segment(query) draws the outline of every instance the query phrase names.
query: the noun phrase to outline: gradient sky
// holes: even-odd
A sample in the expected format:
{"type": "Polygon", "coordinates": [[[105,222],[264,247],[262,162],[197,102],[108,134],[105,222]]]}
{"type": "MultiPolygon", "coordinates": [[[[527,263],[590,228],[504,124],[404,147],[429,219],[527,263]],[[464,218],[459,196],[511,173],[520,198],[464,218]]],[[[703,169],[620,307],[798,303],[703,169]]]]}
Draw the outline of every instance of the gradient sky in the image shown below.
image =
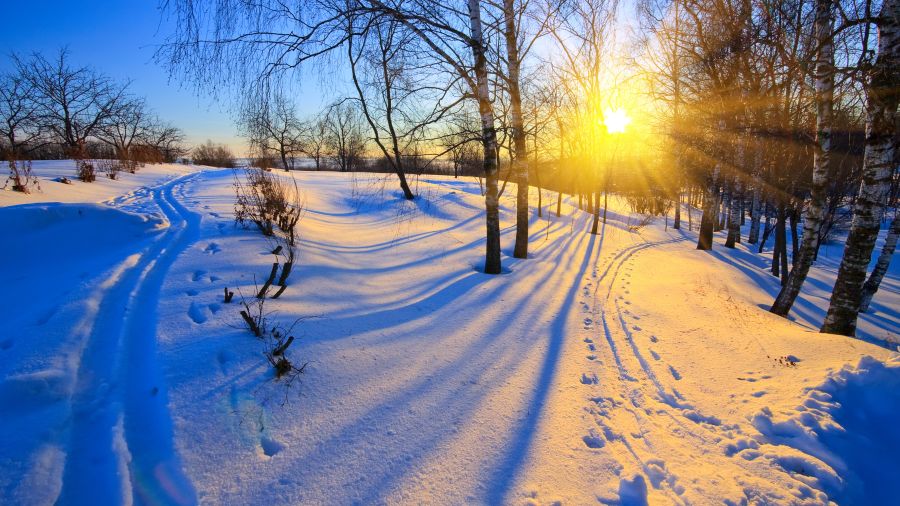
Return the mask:
{"type": "Polygon", "coordinates": [[[118,80],[132,80],[131,91],[145,98],[160,117],[178,126],[187,134],[189,143],[197,143],[209,139],[229,145],[243,153],[245,143],[239,138],[225,101],[197,95],[192,89],[180,87],[178,82],[169,82],[167,71],[153,62],[155,49],[169,33],[171,25],[163,21],[155,0],[93,0],[89,1],[37,0],[3,0],[4,29],[0,31],[0,70],[10,69],[9,53],[27,54],[36,50],[52,56],[60,47],[69,46],[72,65],[88,65],[118,80]]]}

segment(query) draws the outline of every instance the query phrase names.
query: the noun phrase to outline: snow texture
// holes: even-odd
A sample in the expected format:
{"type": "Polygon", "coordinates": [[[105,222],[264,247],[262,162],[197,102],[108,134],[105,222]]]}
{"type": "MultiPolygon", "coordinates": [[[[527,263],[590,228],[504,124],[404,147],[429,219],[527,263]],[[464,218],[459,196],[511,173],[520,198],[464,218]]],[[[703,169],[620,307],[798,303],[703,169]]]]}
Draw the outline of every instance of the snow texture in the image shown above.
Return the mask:
{"type": "Polygon", "coordinates": [[[900,369],[895,346],[900,323],[900,271],[895,261],[854,339],[817,333],[840,258],[840,245],[825,246],[789,321],[766,312],[779,284],[766,270],[769,257],[743,245],[727,251],[719,234],[713,252],[695,251],[696,233],[670,229],[661,217],[645,227],[614,197],[601,235],[589,235],[590,219],[564,198],[562,217],[554,216],[556,194],[544,193],[544,218],[533,217],[529,260],[511,258],[515,188],[511,183],[501,198],[505,275],[487,276],[478,271],[483,252],[483,202],[477,181],[423,176],[414,183],[421,198],[405,202],[390,178],[366,174],[296,173],[307,204],[298,232],[300,258],[283,296],[266,304],[271,319],[294,326],[291,358],[307,370],[292,387],[275,381],[259,341],[242,327],[237,304],[222,301],[223,287],[250,298],[272,264],[271,244],[257,232],[233,226],[233,171],[154,165],[115,181],[66,185],[49,180],[73,171],[70,161],[35,164],[44,191],[27,196],[0,191],[0,223],[5,238],[0,253],[0,283],[7,298],[0,313],[0,504],[378,504],[669,504],[748,504],[895,503],[900,443],[891,423],[900,417],[900,369]]]}

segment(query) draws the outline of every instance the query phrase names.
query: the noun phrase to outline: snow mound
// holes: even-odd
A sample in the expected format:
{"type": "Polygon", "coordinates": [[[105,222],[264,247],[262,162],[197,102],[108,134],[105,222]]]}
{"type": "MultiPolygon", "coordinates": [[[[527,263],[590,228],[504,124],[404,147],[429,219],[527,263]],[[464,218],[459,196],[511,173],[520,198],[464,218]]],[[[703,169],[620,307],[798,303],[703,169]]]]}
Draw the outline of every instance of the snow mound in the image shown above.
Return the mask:
{"type": "Polygon", "coordinates": [[[900,415],[900,357],[896,356],[885,363],[865,355],[856,367],[848,366],[830,375],[821,385],[807,390],[804,402],[782,420],[776,420],[767,408],[753,418],[753,424],[763,435],[762,444],[775,445],[773,449],[763,449],[767,457],[800,480],[826,493],[830,499],[841,504],[888,504],[896,500],[896,477],[900,475],[900,435],[895,428],[900,415]]]}

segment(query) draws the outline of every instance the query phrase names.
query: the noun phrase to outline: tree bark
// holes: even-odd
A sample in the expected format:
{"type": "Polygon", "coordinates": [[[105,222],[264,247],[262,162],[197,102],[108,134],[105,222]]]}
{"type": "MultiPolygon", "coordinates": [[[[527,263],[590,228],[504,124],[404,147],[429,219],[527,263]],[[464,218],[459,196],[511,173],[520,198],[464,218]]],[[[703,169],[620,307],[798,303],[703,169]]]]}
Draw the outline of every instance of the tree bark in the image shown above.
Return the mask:
{"type": "Polygon", "coordinates": [[[828,311],[821,332],[851,336],[855,334],[858,314],[861,306],[866,273],[876,241],[893,171],[893,152],[897,110],[900,94],[896,85],[900,80],[900,0],[887,0],[882,7],[879,26],[878,55],[871,71],[866,108],[866,137],[861,186],[855,204],[851,226],[828,311]]]}
{"type": "Polygon", "coordinates": [[[480,0],[468,0],[468,5],[472,43],[471,48],[473,55],[476,80],[476,96],[478,101],[482,132],[483,164],[485,179],[486,233],[485,274],[500,274],[501,268],[498,183],[497,156],[497,142],[493,108],[490,97],[486,55],[482,27],[480,0]]]}
{"type": "Polygon", "coordinates": [[[715,224],[717,220],[717,180],[718,166],[713,172],[707,183],[706,193],[703,200],[703,211],[699,231],[697,249],[702,250],[711,250],[713,242],[713,235],[715,224]]]}
{"type": "Polygon", "coordinates": [[[504,34],[506,46],[508,71],[507,82],[510,100],[510,125],[514,151],[513,162],[515,169],[517,188],[516,211],[516,236],[514,250],[514,258],[527,258],[529,232],[528,207],[529,187],[528,156],[522,109],[522,101],[520,89],[520,63],[515,12],[514,0],[503,0],[504,22],[504,34]]]}
{"type": "Polygon", "coordinates": [[[877,291],[888,269],[900,235],[900,210],[897,210],[894,217],[883,247],[880,253],[875,267],[867,280],[863,286],[863,294],[860,306],[860,312],[867,312],[871,303],[873,296],[877,291]]]}
{"type": "Polygon", "coordinates": [[[761,218],[760,214],[761,208],[760,204],[761,194],[761,181],[757,170],[754,174],[754,186],[752,195],[751,212],[751,223],[748,238],[748,244],[754,244],[758,243],[761,218]]]}
{"type": "Polygon", "coordinates": [[[831,143],[833,100],[834,92],[833,0],[816,0],[815,34],[818,47],[815,74],[815,100],[817,129],[810,200],[804,215],[802,241],[794,257],[794,265],[784,286],[776,298],[770,311],[786,318],[799,293],[817,253],[819,233],[821,228],[831,160],[831,143]]]}
{"type": "MultiPolygon", "coordinates": [[[[725,247],[731,248],[735,248],[736,243],[740,243],[741,209],[742,209],[740,204],[742,199],[741,188],[741,184],[739,179],[736,175],[732,184],[732,189],[730,201],[728,231],[725,247]]],[[[741,147],[738,151],[742,151],[741,147]]],[[[738,158],[742,158],[741,154],[738,158]]]]}
{"type": "Polygon", "coordinates": [[[675,210],[673,224],[673,229],[680,229],[681,217],[681,199],[682,195],[681,193],[681,189],[679,186],[675,202],[675,210]]]}

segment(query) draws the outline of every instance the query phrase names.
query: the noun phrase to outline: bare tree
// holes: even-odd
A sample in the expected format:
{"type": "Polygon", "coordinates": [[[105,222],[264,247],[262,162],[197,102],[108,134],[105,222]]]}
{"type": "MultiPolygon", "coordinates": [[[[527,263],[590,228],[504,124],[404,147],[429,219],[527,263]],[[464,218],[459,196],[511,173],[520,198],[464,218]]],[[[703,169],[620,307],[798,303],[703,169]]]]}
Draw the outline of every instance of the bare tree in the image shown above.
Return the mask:
{"type": "Polygon", "coordinates": [[[897,84],[900,80],[900,0],[886,0],[877,19],[878,31],[878,53],[869,73],[867,82],[866,125],[866,140],[862,181],[854,206],[853,219],[827,314],[820,331],[851,336],[855,334],[857,320],[863,298],[863,287],[877,236],[893,173],[893,153],[897,124],[897,111],[900,100],[897,84]]]}
{"type": "Polygon", "coordinates": [[[152,127],[152,116],[144,100],[131,97],[125,97],[112,113],[99,127],[96,131],[96,137],[114,149],[118,160],[132,161],[132,146],[146,141],[152,127]]]}
{"type": "Polygon", "coordinates": [[[293,170],[293,159],[301,150],[300,146],[303,127],[300,120],[296,114],[296,107],[281,93],[275,93],[270,100],[248,100],[242,108],[239,121],[245,135],[249,140],[252,149],[258,149],[264,151],[271,149],[276,152],[285,170],[293,170]]]}
{"type": "Polygon", "coordinates": [[[412,200],[415,196],[412,192],[406,179],[405,154],[417,139],[416,133],[421,130],[422,123],[404,124],[403,118],[411,119],[411,111],[402,110],[408,102],[413,102],[419,88],[410,81],[406,82],[405,67],[407,63],[402,52],[404,45],[409,43],[413,35],[402,31],[402,25],[394,20],[371,24],[364,28],[356,28],[351,17],[347,29],[352,34],[358,31],[360,35],[348,37],[347,54],[350,64],[352,80],[358,96],[361,111],[371,130],[373,140],[397,176],[405,199],[412,200]],[[367,83],[361,83],[360,66],[361,59],[369,70],[367,83]]]}
{"type": "Polygon", "coordinates": [[[299,137],[298,151],[313,160],[315,169],[318,171],[323,169],[325,159],[328,153],[329,130],[328,126],[327,117],[324,116],[302,122],[299,137]]]}
{"type": "Polygon", "coordinates": [[[121,85],[88,67],[73,67],[68,63],[69,54],[66,49],[61,49],[53,60],[36,53],[27,58],[12,56],[18,72],[34,91],[34,99],[39,107],[38,113],[41,123],[58,138],[61,143],[70,151],[81,149],[90,137],[98,133],[107,123],[125,105],[127,84],[121,85]]]}
{"type": "Polygon", "coordinates": [[[339,102],[330,108],[326,116],[326,123],[328,130],[328,144],[331,155],[339,170],[343,172],[360,170],[366,147],[361,114],[350,102],[339,102]]]}
{"type": "Polygon", "coordinates": [[[787,316],[806,278],[816,253],[821,225],[824,215],[825,194],[830,172],[832,120],[834,93],[834,53],[833,0],[816,0],[815,39],[817,47],[815,77],[816,135],[816,149],[814,153],[811,193],[804,218],[804,229],[798,257],[794,259],[794,266],[789,274],[787,282],[782,288],[771,308],[771,312],[783,316],[787,316]]]}

